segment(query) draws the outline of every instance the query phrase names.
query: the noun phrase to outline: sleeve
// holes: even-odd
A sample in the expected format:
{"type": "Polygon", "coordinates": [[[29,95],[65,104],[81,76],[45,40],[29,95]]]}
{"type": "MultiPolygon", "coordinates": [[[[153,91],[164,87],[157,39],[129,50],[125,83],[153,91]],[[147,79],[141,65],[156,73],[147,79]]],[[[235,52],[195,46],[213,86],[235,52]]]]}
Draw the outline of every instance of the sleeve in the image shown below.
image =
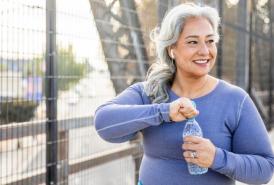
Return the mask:
{"type": "Polygon", "coordinates": [[[211,168],[216,171],[236,180],[246,183],[251,184],[262,184],[266,183],[270,181],[272,177],[274,169],[274,157],[272,148],[269,137],[263,122],[253,102],[247,94],[241,105],[239,115],[238,125],[233,135],[232,142],[232,152],[227,151],[220,148],[216,148],[216,152],[215,157],[213,164],[211,168]]]}
{"type": "Polygon", "coordinates": [[[142,97],[142,90],[139,83],[131,86],[125,90],[119,95],[112,100],[98,107],[95,113],[94,124],[95,122],[95,127],[99,135],[105,140],[111,142],[124,142],[129,140],[133,138],[137,133],[139,131],[147,127],[160,125],[164,121],[169,122],[169,103],[151,104],[144,104],[142,97]]]}

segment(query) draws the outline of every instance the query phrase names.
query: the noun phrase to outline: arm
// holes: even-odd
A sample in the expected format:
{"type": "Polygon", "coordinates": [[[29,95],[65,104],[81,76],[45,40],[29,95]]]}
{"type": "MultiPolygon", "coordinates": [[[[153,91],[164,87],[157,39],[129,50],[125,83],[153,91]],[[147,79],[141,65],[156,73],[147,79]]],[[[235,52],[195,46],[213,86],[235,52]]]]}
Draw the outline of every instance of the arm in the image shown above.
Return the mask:
{"type": "Polygon", "coordinates": [[[110,142],[122,142],[127,141],[133,138],[136,134],[139,131],[150,126],[155,126],[159,125],[164,121],[169,121],[169,103],[153,104],[144,104],[142,97],[142,91],[139,85],[137,84],[131,86],[125,90],[119,95],[112,100],[98,107],[95,113],[95,127],[99,135],[104,139],[110,142]]]}
{"type": "Polygon", "coordinates": [[[216,171],[220,173],[224,174],[232,178],[245,183],[258,184],[267,183],[272,177],[274,169],[274,157],[271,144],[266,130],[263,122],[254,104],[248,94],[243,101],[239,110],[239,115],[238,126],[235,131],[233,135],[232,142],[232,152],[227,151],[220,148],[216,148],[216,152],[215,157],[213,164],[211,168],[216,171]]]}

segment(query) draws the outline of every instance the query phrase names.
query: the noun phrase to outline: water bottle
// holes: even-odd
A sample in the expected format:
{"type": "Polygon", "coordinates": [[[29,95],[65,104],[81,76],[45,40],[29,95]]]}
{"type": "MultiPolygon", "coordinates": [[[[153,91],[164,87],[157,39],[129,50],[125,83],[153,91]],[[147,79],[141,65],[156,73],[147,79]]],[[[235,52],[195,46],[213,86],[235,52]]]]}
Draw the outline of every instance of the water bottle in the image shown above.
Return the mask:
{"type": "MultiPolygon", "coordinates": [[[[188,119],[184,128],[183,133],[183,138],[187,136],[196,136],[203,137],[202,129],[201,128],[198,123],[195,119],[195,117],[188,119]]],[[[195,164],[191,163],[187,163],[188,166],[188,170],[191,175],[198,175],[206,173],[208,170],[208,168],[201,167],[195,164]]],[[[195,108],[196,108],[196,106],[194,102],[192,102],[195,108]]]]}

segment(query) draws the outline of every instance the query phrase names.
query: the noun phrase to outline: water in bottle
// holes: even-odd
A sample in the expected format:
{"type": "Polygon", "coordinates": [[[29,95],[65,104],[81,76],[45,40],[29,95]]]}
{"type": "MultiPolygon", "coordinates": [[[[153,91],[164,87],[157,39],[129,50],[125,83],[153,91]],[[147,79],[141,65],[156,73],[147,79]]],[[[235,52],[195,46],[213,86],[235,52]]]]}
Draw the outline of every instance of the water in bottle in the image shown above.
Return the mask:
{"type": "MultiPolygon", "coordinates": [[[[183,131],[183,137],[190,136],[196,136],[203,137],[203,135],[202,130],[197,121],[196,121],[194,117],[189,119],[188,119],[186,123],[185,127],[183,131]]],[[[206,173],[208,170],[208,168],[201,167],[197,165],[192,163],[188,163],[188,170],[191,175],[197,175],[206,173]]],[[[193,105],[196,107],[194,103],[193,101],[193,105]]]]}

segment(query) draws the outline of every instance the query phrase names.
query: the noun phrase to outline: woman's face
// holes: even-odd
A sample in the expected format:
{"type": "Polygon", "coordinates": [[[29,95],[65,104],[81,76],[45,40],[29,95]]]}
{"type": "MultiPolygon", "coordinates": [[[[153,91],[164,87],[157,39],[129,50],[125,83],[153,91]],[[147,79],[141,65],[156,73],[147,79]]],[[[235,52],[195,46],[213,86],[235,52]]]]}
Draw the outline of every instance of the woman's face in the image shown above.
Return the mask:
{"type": "Polygon", "coordinates": [[[194,76],[199,77],[208,74],[214,65],[216,59],[217,53],[216,40],[216,36],[213,29],[211,25],[207,19],[202,17],[196,18],[190,18],[186,20],[183,30],[176,44],[173,46],[171,48],[174,54],[177,68],[177,73],[182,73],[179,75],[194,76]]]}

